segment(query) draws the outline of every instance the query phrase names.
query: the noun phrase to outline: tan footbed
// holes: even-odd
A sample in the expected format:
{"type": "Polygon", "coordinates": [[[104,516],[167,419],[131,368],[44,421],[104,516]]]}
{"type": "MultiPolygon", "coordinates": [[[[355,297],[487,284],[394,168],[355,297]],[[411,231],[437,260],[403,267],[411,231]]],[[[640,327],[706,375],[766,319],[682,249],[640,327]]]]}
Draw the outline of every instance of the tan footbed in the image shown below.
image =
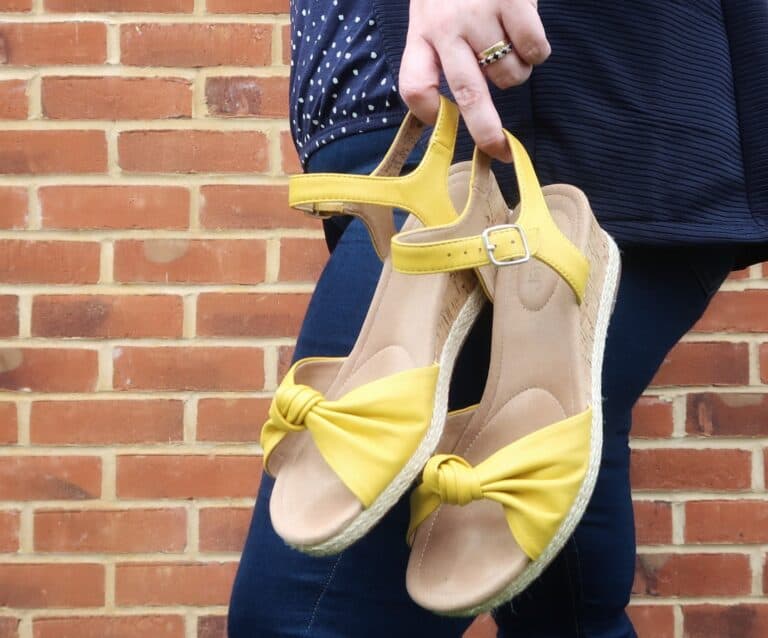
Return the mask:
{"type": "MultiPolygon", "coordinates": [[[[605,325],[615,293],[615,273],[606,280],[606,265],[615,265],[619,255],[609,237],[597,226],[584,193],[570,185],[551,185],[542,189],[552,216],[563,233],[589,258],[591,270],[583,305],[577,305],[573,291],[555,271],[536,259],[508,267],[483,267],[483,284],[494,297],[492,351],[488,380],[480,405],[467,417],[465,432],[442,440],[438,452],[460,455],[476,465],[503,447],[536,430],[580,412],[592,404],[596,419],[601,419],[599,369],[593,370],[592,363],[602,366],[602,345],[595,343],[595,325],[600,311],[605,325]]],[[[469,615],[490,609],[511,597],[545,566],[533,564],[514,540],[500,504],[483,499],[464,506],[442,505],[416,530],[406,577],[408,592],[417,603],[439,613],[469,615]]],[[[481,228],[512,221],[506,207],[498,206],[491,219],[466,220],[467,225],[481,228]]],[[[600,460],[599,445],[590,457],[589,485],[584,488],[590,493],[600,460]]],[[[567,527],[572,530],[588,500],[589,493],[572,508],[567,527]]],[[[557,551],[546,551],[539,560],[549,562],[557,551]]],[[[601,423],[593,423],[593,438],[598,439],[601,423]]],[[[603,325],[597,338],[604,340],[603,325]]]]}
{"type": "MultiPolygon", "coordinates": [[[[451,349],[457,351],[484,300],[475,275],[470,271],[446,274],[408,275],[393,271],[390,260],[386,259],[370,308],[355,346],[348,357],[335,365],[315,366],[307,368],[313,378],[302,377],[303,367],[297,371],[296,382],[313,386],[332,401],[359,385],[405,370],[428,365],[440,360],[448,340],[451,349]],[[466,318],[460,322],[456,319],[463,313],[466,318]]],[[[270,463],[276,478],[270,504],[273,527],[287,543],[310,553],[323,554],[332,552],[349,543],[352,526],[363,518],[364,509],[356,497],[341,481],[319,453],[308,432],[292,435],[277,448],[270,463]]],[[[448,188],[455,208],[460,211],[468,198],[471,166],[468,162],[450,167],[448,188]]],[[[422,452],[424,458],[411,469],[412,475],[402,482],[400,493],[405,491],[435,448],[442,432],[445,406],[441,418],[436,411],[434,442],[422,452]]],[[[441,364],[441,396],[435,401],[447,402],[447,388],[456,352],[441,364]]],[[[472,200],[483,206],[503,200],[495,180],[482,185],[484,189],[496,189],[472,200]]],[[[404,228],[418,228],[421,224],[413,217],[409,217],[404,228]]],[[[400,494],[389,495],[387,508],[395,503],[400,494]]],[[[364,531],[358,530],[353,534],[358,538],[364,531]]],[[[368,521],[365,526],[370,527],[376,521],[368,521]]]]}

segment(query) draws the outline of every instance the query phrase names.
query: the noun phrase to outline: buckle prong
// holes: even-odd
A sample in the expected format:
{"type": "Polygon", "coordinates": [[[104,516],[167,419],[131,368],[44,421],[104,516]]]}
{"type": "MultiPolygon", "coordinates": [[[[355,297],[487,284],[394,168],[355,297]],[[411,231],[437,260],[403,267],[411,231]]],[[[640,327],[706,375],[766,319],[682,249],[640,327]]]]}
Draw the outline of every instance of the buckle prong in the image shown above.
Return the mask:
{"type": "Polygon", "coordinates": [[[531,254],[524,231],[518,224],[501,224],[499,225],[491,226],[482,231],[481,237],[486,251],[491,262],[498,267],[507,266],[524,263],[531,259],[531,254]],[[494,231],[513,229],[517,231],[520,237],[524,253],[522,257],[505,260],[500,260],[496,258],[495,253],[497,246],[491,240],[490,234],[494,231]]]}
{"type": "Polygon", "coordinates": [[[321,220],[329,219],[335,215],[343,214],[345,209],[345,204],[342,202],[316,202],[312,204],[311,209],[307,208],[303,208],[302,211],[307,215],[313,218],[321,220]]]}

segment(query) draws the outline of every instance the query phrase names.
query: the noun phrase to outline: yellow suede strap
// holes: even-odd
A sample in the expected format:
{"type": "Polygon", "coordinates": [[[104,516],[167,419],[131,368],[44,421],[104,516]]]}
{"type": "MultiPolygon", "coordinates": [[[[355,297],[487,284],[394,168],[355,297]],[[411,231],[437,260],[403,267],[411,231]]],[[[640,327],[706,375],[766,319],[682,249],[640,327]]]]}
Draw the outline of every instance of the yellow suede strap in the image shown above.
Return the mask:
{"type": "MultiPolygon", "coordinates": [[[[424,155],[418,167],[407,175],[398,175],[419,137],[424,125],[410,113],[405,118],[389,152],[371,175],[352,175],[329,173],[317,173],[292,176],[289,181],[289,205],[312,215],[323,217],[339,214],[351,214],[362,218],[370,230],[374,231],[377,224],[376,217],[385,214],[391,216],[392,207],[403,209],[413,214],[426,226],[448,223],[454,220],[457,214],[448,195],[447,176],[452,161],[458,123],[458,109],[451,101],[443,97],[435,126],[424,155]]],[[[378,253],[388,253],[389,245],[383,250],[377,245],[378,253]]],[[[376,245],[379,239],[375,232],[370,232],[376,245]]]]}
{"type": "Polygon", "coordinates": [[[359,386],[335,401],[329,401],[318,391],[294,381],[294,370],[304,362],[300,360],[291,368],[275,393],[269,412],[269,418],[262,428],[261,443],[264,450],[264,467],[268,472],[271,453],[288,433],[308,430],[319,452],[343,482],[365,507],[369,507],[397,475],[416,450],[430,425],[439,366],[435,365],[408,370],[359,386]]]}
{"type": "Polygon", "coordinates": [[[590,434],[592,414],[591,409],[538,430],[501,449],[474,467],[461,457],[452,455],[436,455],[427,464],[423,472],[423,481],[411,495],[411,517],[408,539],[411,543],[416,530],[441,504],[464,505],[479,499],[490,499],[502,505],[511,532],[523,551],[532,561],[539,557],[554,536],[571,507],[586,475],[590,450],[590,434]]]}
{"type": "MultiPolygon", "coordinates": [[[[547,264],[561,275],[573,290],[579,302],[583,299],[589,272],[589,262],[581,252],[560,230],[552,218],[528,154],[522,144],[510,133],[505,131],[512,154],[520,195],[520,213],[514,224],[504,224],[488,228],[481,235],[452,237],[437,241],[422,241],[420,229],[396,235],[392,240],[391,253],[393,266],[397,271],[407,273],[434,273],[481,267],[493,263],[500,267],[524,262],[533,257],[547,264]]],[[[455,224],[443,226],[449,236],[455,224]]]]}

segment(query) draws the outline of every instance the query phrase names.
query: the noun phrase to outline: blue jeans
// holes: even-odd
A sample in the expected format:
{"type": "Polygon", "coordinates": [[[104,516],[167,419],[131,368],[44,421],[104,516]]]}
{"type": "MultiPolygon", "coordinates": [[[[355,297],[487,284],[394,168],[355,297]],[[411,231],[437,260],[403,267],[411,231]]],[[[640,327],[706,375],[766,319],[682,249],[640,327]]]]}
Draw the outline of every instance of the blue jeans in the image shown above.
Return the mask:
{"type": "MultiPolygon", "coordinates": [[[[630,638],[636,635],[625,610],[629,601],[635,565],[635,539],[629,477],[629,437],[632,408],[669,350],[702,314],[714,292],[733,267],[734,251],[726,246],[659,248],[622,246],[623,267],[618,297],[608,336],[603,372],[604,416],[604,450],[598,482],[585,516],[564,549],[537,581],[513,601],[494,612],[501,638],[630,638]]],[[[472,620],[436,616],[413,603],[406,592],[404,578],[409,551],[403,537],[408,523],[407,497],[397,504],[369,535],[337,556],[322,558],[309,557],[286,546],[271,527],[268,506],[273,481],[264,475],[232,593],[228,619],[229,638],[277,638],[302,637],[331,638],[460,638],[472,620]]],[[[357,219],[345,227],[331,225],[326,230],[333,251],[317,285],[297,343],[295,358],[318,355],[342,356],[351,350],[367,310],[381,267],[362,224],[357,219]]],[[[453,409],[479,400],[489,359],[490,311],[480,317],[456,365],[450,401],[453,409]]],[[[383,153],[390,138],[348,138],[312,157],[311,171],[369,172],[383,153]]]]}

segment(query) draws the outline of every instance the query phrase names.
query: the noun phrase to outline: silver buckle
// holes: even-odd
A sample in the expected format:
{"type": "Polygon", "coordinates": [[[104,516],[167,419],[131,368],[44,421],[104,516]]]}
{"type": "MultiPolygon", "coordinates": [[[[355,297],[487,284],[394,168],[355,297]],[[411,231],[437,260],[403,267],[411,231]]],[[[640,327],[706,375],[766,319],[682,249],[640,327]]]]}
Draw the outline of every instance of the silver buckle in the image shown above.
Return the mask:
{"type": "Polygon", "coordinates": [[[491,262],[498,267],[519,264],[527,262],[531,257],[531,255],[524,231],[518,224],[502,224],[486,228],[482,233],[481,237],[486,251],[491,262]],[[491,242],[490,233],[505,229],[515,229],[519,234],[525,254],[521,257],[507,260],[497,260],[494,252],[497,246],[491,242]]]}

